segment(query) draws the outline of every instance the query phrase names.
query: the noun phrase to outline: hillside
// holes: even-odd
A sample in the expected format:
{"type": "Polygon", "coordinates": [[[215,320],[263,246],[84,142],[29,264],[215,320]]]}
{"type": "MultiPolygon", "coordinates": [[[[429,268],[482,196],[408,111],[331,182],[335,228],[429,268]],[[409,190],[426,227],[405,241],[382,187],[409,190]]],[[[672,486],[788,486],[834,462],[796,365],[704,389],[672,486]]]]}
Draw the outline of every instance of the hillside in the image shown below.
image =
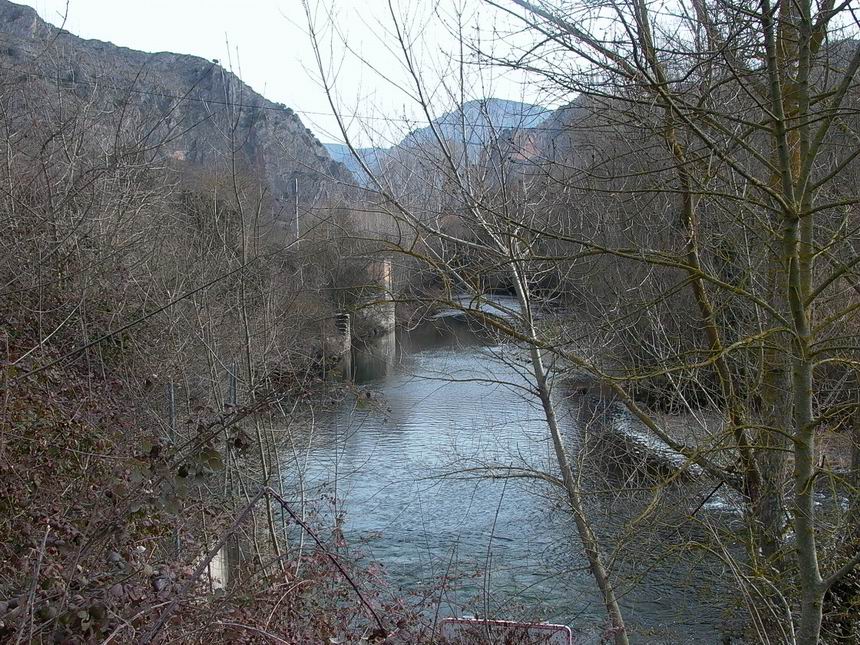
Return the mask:
{"type": "Polygon", "coordinates": [[[257,533],[275,513],[265,487],[282,483],[275,456],[285,441],[280,428],[303,429],[320,391],[340,391],[328,382],[345,348],[334,322],[335,312],[351,305],[369,279],[364,257],[358,257],[341,185],[351,179],[288,108],[269,102],[214,62],[172,53],[147,54],[73,36],[42,21],[33,10],[0,0],[0,140],[5,157],[0,167],[0,399],[0,643],[251,643],[225,629],[218,615],[243,623],[278,614],[266,627],[295,642],[330,641],[347,625],[365,625],[361,606],[330,592],[343,581],[310,551],[280,551],[293,537],[284,532],[257,533]],[[218,595],[209,592],[229,581],[231,558],[240,551],[255,554],[240,566],[257,588],[236,584],[218,595]],[[275,570],[296,572],[297,593],[284,594],[275,570]],[[300,244],[295,237],[295,182],[305,225],[300,244]],[[196,568],[219,553],[229,563],[215,572],[196,568]],[[269,566],[278,553],[288,553],[284,567],[269,566]],[[259,491],[256,499],[242,499],[246,484],[259,491]],[[219,539],[237,549],[214,547],[219,539]]]}
{"type": "MultiPolygon", "coordinates": [[[[141,146],[151,158],[168,160],[210,171],[230,169],[234,160],[239,170],[262,180],[275,204],[292,205],[297,179],[300,198],[306,202],[322,198],[340,182],[350,181],[348,170],[331,158],[325,149],[290,108],[267,100],[218,63],[193,56],[165,52],[150,54],[95,40],[85,40],[44,22],[32,8],[0,0],[0,84],[7,89],[14,86],[19,100],[39,95],[51,98],[51,111],[63,111],[61,118],[86,118],[88,127],[103,133],[105,151],[121,137],[125,146],[141,146]]],[[[18,112],[12,99],[5,118],[14,118],[18,112]]]]}

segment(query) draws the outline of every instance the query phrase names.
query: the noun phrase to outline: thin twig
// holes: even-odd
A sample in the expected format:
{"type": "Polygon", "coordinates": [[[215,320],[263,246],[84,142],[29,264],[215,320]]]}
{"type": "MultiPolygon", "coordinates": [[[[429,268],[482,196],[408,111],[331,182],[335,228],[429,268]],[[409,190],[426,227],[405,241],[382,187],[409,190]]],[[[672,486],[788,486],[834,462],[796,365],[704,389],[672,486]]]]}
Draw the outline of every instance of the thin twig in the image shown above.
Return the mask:
{"type": "Polygon", "coordinates": [[[316,543],[323,551],[354,590],[361,603],[366,607],[374,619],[383,635],[387,635],[388,633],[379,615],[363,595],[359,587],[333,554],[329,551],[313,530],[294,512],[286,501],[275,491],[269,488],[268,492],[282,507],[290,516],[316,543]]]}
{"type": "MultiPolygon", "coordinates": [[[[31,587],[29,591],[28,598],[29,634],[28,642],[33,642],[35,603],[35,595],[38,584],[39,576],[46,546],[47,539],[51,529],[50,523],[47,527],[38,552],[37,559],[34,569],[33,577],[31,587]]],[[[21,641],[21,633],[20,631],[16,640],[16,645],[21,641]]]]}

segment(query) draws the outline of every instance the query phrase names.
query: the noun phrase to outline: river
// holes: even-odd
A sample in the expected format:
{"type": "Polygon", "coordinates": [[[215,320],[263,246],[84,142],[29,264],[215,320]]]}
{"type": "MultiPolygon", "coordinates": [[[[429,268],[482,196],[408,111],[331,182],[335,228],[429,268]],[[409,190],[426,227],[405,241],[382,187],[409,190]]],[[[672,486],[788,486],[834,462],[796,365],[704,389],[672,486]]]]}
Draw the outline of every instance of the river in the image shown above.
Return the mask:
{"type": "MultiPolygon", "coordinates": [[[[379,341],[353,355],[356,392],[317,420],[304,478],[308,499],[335,498],[348,548],[382,564],[393,584],[407,591],[436,586],[441,615],[470,614],[495,618],[558,622],[572,626],[583,643],[598,642],[605,615],[571,520],[549,485],[529,479],[477,479],[473,469],[493,465],[526,467],[553,472],[551,447],[539,402],[528,390],[522,351],[513,346],[491,342],[472,333],[462,322],[441,320],[379,341]]],[[[695,528],[649,522],[620,547],[616,555],[623,606],[634,643],[721,643],[730,625],[722,571],[685,551],[679,556],[666,557],[672,543],[699,538],[695,528]]],[[[618,494],[591,500],[597,531],[616,544],[622,525],[639,511],[642,499],[618,494]]],[[[561,423],[576,437],[577,414],[573,404],[559,400],[561,423]]],[[[698,491],[677,491],[679,505],[695,507],[698,491]]]]}

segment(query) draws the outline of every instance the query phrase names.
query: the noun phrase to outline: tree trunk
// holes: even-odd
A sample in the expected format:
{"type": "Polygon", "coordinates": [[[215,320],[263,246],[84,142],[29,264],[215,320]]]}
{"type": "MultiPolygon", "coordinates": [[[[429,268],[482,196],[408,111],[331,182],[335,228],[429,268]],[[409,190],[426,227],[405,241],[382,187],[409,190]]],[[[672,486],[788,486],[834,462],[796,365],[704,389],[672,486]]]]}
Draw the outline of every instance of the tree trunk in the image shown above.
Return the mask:
{"type": "Polygon", "coordinates": [[[794,522],[800,591],[801,611],[797,638],[800,645],[815,645],[819,642],[824,590],[817,555],[815,527],[814,484],[815,474],[815,431],[813,423],[813,381],[812,340],[806,305],[811,266],[808,222],[787,215],[784,227],[784,249],[788,264],[788,297],[794,328],[792,371],[791,378],[794,407],[795,444],[794,459],[794,522]],[[804,229],[802,244],[800,237],[800,229],[804,229]]]}
{"type": "MultiPolygon", "coordinates": [[[[853,417],[851,437],[851,460],[850,483],[851,487],[855,491],[852,497],[850,505],[848,521],[848,526],[853,528],[853,536],[854,540],[860,541],[860,491],[860,457],[860,401],[859,399],[853,417]]],[[[860,399],[860,382],[858,382],[858,390],[857,395],[860,399]]]]}
{"type": "Polygon", "coordinates": [[[790,447],[788,436],[791,426],[791,407],[789,397],[790,386],[788,368],[783,348],[769,344],[763,350],[761,385],[761,419],[763,428],[756,435],[756,455],[761,477],[761,494],[753,509],[753,519],[756,525],[756,545],[760,552],[752,555],[763,557],[765,566],[783,569],[782,535],[785,519],[784,489],[786,481],[786,454],[790,447]]]}
{"type": "Polygon", "coordinates": [[[602,559],[600,543],[591,526],[584,509],[579,482],[574,474],[557,419],[551,396],[551,391],[541,353],[538,347],[536,331],[531,313],[531,301],[527,282],[515,265],[512,271],[516,293],[526,324],[528,337],[535,342],[530,344],[530,355],[533,374],[552,441],[557,462],[560,469],[567,496],[592,574],[601,592],[606,610],[612,626],[613,637],[615,645],[630,645],[622,613],[615,594],[613,584],[602,559]]]}

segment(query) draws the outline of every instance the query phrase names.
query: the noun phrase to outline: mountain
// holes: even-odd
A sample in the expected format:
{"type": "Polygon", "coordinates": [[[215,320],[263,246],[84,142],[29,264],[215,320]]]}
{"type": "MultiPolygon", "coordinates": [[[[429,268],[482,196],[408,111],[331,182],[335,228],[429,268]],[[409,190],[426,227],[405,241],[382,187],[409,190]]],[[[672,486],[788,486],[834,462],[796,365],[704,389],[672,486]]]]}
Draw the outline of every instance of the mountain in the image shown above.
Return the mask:
{"type": "Polygon", "coordinates": [[[569,103],[556,109],[542,120],[539,127],[509,131],[507,138],[508,143],[507,156],[512,163],[525,167],[547,164],[573,164],[575,158],[581,153],[581,149],[588,138],[588,117],[596,107],[583,95],[578,95],[569,103]]]}
{"type": "Polygon", "coordinates": [[[233,168],[262,181],[271,199],[283,209],[291,209],[297,184],[302,201],[320,200],[338,189],[338,184],[353,182],[348,170],[330,157],[325,148],[289,107],[268,101],[215,61],[174,53],[146,53],[95,40],[82,39],[43,21],[32,8],[0,0],[0,82],[14,111],[15,102],[44,103],[44,112],[57,119],[87,119],[87,127],[102,137],[105,149],[118,144],[145,150],[152,160],[161,160],[199,172],[232,172],[233,168]]]}
{"type": "MultiPolygon", "coordinates": [[[[438,150],[437,134],[450,146],[457,159],[463,164],[476,163],[499,141],[506,142],[543,128],[542,124],[553,117],[554,112],[541,106],[496,98],[468,101],[460,107],[432,120],[431,124],[408,133],[397,145],[389,148],[362,148],[355,150],[372,172],[383,171],[392,165],[399,166],[408,165],[416,149],[422,149],[424,154],[435,157],[438,150]]],[[[345,144],[327,143],[325,147],[333,158],[346,166],[362,186],[370,183],[364,170],[345,144]]]]}
{"type": "Polygon", "coordinates": [[[456,143],[466,142],[467,147],[475,149],[485,146],[504,131],[529,130],[537,127],[552,114],[552,111],[537,105],[495,98],[468,101],[459,108],[444,114],[431,122],[433,127],[427,126],[414,131],[404,138],[400,145],[407,146],[435,143],[434,127],[443,140],[456,143]]]}

